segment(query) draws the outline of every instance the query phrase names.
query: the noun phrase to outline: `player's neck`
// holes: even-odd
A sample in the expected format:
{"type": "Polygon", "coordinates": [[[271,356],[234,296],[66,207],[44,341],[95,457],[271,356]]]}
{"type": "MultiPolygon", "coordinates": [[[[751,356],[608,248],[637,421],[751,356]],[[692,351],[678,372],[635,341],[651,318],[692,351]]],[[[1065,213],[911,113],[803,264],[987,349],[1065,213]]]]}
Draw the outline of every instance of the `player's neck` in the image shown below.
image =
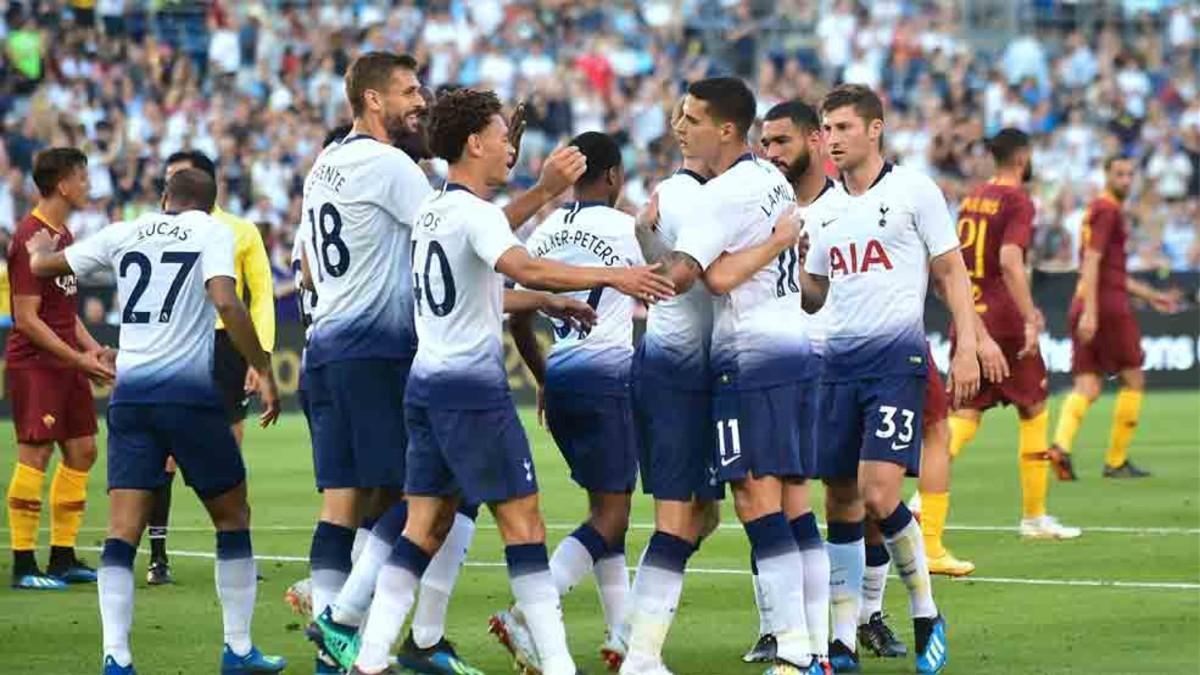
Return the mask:
{"type": "Polygon", "coordinates": [[[748,153],[752,154],[749,146],[744,143],[739,143],[721,147],[713,165],[715,175],[720,175],[734,166],[740,158],[748,153]]]}
{"type": "Polygon", "coordinates": [[[684,157],[681,167],[685,170],[707,179],[712,177],[712,172],[706,163],[699,158],[691,157],[684,157]]]}
{"type": "Polygon", "coordinates": [[[1119,196],[1116,192],[1106,186],[1102,192],[1101,197],[1109,200],[1119,205],[1124,203],[1124,198],[1119,196]]]}
{"type": "Polygon", "coordinates": [[[872,153],[858,166],[841,173],[842,181],[849,193],[853,196],[857,196],[866,192],[876,180],[885,165],[885,161],[879,153],[872,153]]]}
{"type": "Polygon", "coordinates": [[[485,179],[472,170],[471,166],[461,163],[449,166],[447,182],[464,186],[476,196],[482,199],[490,199],[491,188],[485,179]]]}
{"type": "Polygon", "coordinates": [[[371,137],[380,142],[391,145],[391,141],[387,129],[382,120],[368,117],[355,118],[351,129],[348,133],[347,138],[361,135],[365,135],[371,137]]]}
{"type": "Polygon", "coordinates": [[[995,175],[992,182],[998,185],[1016,187],[1022,185],[1023,181],[1023,169],[1017,169],[997,168],[995,175]]]}
{"type": "Polygon", "coordinates": [[[72,210],[70,206],[65,200],[53,198],[39,200],[32,211],[35,216],[53,229],[60,232],[65,229],[67,220],[72,210]]]}
{"type": "Polygon", "coordinates": [[[823,158],[821,162],[813,161],[807,171],[794,182],[792,186],[795,193],[797,204],[807,206],[817,199],[824,190],[828,179],[821,167],[823,163],[823,158]]]}

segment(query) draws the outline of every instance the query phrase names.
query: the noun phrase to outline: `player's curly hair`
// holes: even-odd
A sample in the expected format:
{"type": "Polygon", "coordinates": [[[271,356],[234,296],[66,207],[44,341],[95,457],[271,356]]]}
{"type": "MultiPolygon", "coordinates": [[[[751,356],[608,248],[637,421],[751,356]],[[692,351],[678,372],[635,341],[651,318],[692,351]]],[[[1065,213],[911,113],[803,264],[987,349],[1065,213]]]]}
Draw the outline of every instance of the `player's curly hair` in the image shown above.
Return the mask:
{"type": "Polygon", "coordinates": [[[430,147],[434,154],[452,164],[460,160],[469,136],[483,130],[489,123],[494,115],[501,113],[502,106],[494,91],[463,88],[444,93],[437,98],[430,115],[430,147]]]}

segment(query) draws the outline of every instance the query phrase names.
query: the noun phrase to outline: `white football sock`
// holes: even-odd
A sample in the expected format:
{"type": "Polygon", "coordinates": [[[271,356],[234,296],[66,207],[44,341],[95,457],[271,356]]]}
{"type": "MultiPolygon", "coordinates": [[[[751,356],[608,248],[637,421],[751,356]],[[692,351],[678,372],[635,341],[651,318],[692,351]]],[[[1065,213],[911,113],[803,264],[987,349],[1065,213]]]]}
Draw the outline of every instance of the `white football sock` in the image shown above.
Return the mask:
{"type": "Polygon", "coordinates": [[[883,603],[888,573],[890,569],[890,560],[882,565],[866,566],[862,586],[862,604],[860,609],[858,621],[860,625],[868,623],[872,615],[877,612],[882,612],[883,603]]]}
{"type": "Polygon", "coordinates": [[[371,604],[379,574],[395,543],[386,541],[373,532],[370,532],[361,548],[360,554],[349,575],[345,579],[332,605],[332,617],[335,622],[351,626],[360,626],[371,604]]]}
{"type": "Polygon", "coordinates": [[[804,549],[800,552],[804,562],[804,590],[805,614],[811,641],[812,653],[823,659],[827,655],[829,638],[830,563],[827,551],[821,542],[816,547],[804,549]]]}
{"type": "Polygon", "coordinates": [[[131,544],[118,540],[110,539],[105,542],[105,548],[98,571],[98,592],[102,626],[104,656],[111,656],[118,665],[127,666],[132,662],[129,638],[133,617],[134,585],[132,567],[135,550],[131,544]]]}
{"type": "Polygon", "coordinates": [[[924,549],[923,538],[919,525],[915,520],[910,518],[906,525],[899,531],[890,536],[885,536],[886,545],[899,576],[909,591],[910,615],[914,618],[931,618],[937,616],[938,611],[933,599],[931,582],[924,549]]]}
{"type": "Polygon", "coordinates": [[[438,552],[434,555],[421,580],[411,627],[414,641],[419,648],[428,648],[434,646],[443,638],[450,597],[463,564],[471,545],[476,528],[474,520],[458,512],[446,538],[438,552]]]}
{"type": "Polygon", "coordinates": [[[630,582],[624,552],[613,553],[597,561],[593,570],[597,580],[598,589],[607,627],[610,632],[618,631],[626,616],[626,604],[630,589],[630,582]]]}
{"type": "Polygon", "coordinates": [[[863,577],[865,565],[865,546],[863,538],[843,543],[827,542],[826,547],[830,564],[830,602],[832,618],[832,638],[841,642],[852,651],[856,649],[858,618],[860,611],[863,577]]]}
{"type": "Polygon", "coordinates": [[[591,554],[580,540],[573,536],[567,536],[559,544],[555,550],[549,562],[550,570],[559,596],[565,596],[587,575],[592,572],[595,563],[591,554]]]}
{"type": "Polygon", "coordinates": [[[257,570],[255,560],[251,558],[217,559],[215,563],[215,578],[218,597],[221,602],[225,642],[236,655],[243,656],[253,648],[250,631],[257,591],[257,570]]]}

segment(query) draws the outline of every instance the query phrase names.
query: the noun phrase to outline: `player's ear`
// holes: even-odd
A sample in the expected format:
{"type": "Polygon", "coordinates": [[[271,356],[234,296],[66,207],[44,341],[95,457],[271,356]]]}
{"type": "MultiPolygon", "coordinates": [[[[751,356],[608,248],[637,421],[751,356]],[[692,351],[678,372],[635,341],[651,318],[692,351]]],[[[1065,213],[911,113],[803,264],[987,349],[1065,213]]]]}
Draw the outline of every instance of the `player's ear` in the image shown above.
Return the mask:
{"type": "Polygon", "coordinates": [[[882,135],[884,127],[884,122],[880,119],[872,119],[868,127],[868,137],[873,140],[878,140],[882,135]]]}

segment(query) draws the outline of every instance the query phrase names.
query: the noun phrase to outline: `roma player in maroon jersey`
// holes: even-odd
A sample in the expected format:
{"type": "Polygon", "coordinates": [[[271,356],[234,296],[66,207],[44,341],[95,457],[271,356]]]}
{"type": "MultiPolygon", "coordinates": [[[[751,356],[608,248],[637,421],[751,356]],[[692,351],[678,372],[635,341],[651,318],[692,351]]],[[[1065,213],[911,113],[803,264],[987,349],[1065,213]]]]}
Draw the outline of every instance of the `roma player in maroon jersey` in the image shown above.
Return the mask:
{"type": "Polygon", "coordinates": [[[25,589],[52,590],[65,588],[67,583],[96,581],[96,572],[77,560],[74,547],[84,511],[88,473],[96,458],[95,434],[97,429],[89,380],[108,381],[114,377],[113,353],[97,344],[77,316],[76,277],[69,275],[44,280],[33,276],[25,243],[42,229],[57,237],[57,248],[64,248],[73,241],[65,222],[72,211],[85,206],[89,190],[86,155],[74,148],[52,148],[36,155],[32,175],[42,197],[31,213],[18,224],[8,251],[14,325],[6,344],[7,387],[17,439],[17,462],[7,490],[8,514],[13,561],[13,587],[25,589]],[[50,485],[51,553],[47,574],[40,573],[34,554],[42,506],[41,495],[46,469],[56,443],[64,454],[50,485]]]}
{"type": "Polygon", "coordinates": [[[1019,533],[1024,537],[1047,539],[1066,539],[1080,536],[1080,529],[1063,526],[1045,511],[1049,465],[1047,454],[1048,412],[1047,408],[1046,367],[1038,349],[1038,338],[1045,321],[1033,300],[1025,270],[1025,252],[1032,238],[1034,204],[1021,186],[1032,177],[1031,146],[1026,133],[1007,127],[987,143],[997,165],[994,178],[976,189],[961,202],[958,227],[966,264],[971,273],[976,310],[992,338],[999,344],[1009,365],[1009,375],[998,382],[985,382],[974,398],[951,413],[951,456],[955,458],[977,431],[983,411],[1000,404],[1015,406],[1019,417],[1019,471],[1022,490],[1022,516],[1019,533]]]}
{"type": "Polygon", "coordinates": [[[1170,296],[1128,276],[1126,270],[1126,245],[1129,229],[1122,213],[1122,203],[1129,193],[1134,177],[1135,161],[1131,158],[1116,155],[1105,160],[1105,191],[1088,206],[1082,226],[1080,276],[1069,314],[1073,347],[1072,370],[1075,386],[1063,405],[1050,455],[1058,476],[1061,480],[1075,480],[1070,454],[1074,438],[1090,405],[1101,393],[1103,376],[1116,373],[1120,381],[1103,476],[1111,478],[1141,478],[1150,474],[1128,462],[1127,453],[1139,416],[1144,386],[1140,332],[1129,302],[1129,295],[1140,297],[1161,313],[1173,311],[1175,303],[1170,296]]]}

